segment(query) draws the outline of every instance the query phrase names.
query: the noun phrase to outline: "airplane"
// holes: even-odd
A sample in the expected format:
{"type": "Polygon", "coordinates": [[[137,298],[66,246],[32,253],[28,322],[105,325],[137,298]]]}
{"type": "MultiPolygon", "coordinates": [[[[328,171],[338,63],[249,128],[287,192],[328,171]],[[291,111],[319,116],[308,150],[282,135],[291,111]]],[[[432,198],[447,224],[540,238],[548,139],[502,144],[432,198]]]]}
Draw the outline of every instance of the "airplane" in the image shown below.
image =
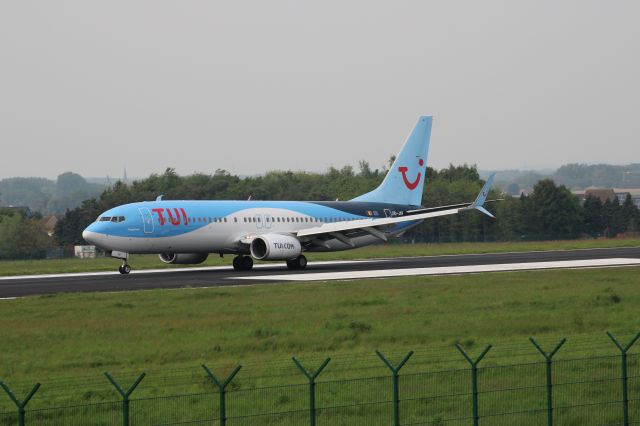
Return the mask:
{"type": "Polygon", "coordinates": [[[285,261],[290,270],[304,269],[308,264],[304,252],[322,252],[354,249],[399,236],[427,219],[460,213],[475,209],[495,219],[484,207],[494,176],[490,176],[474,202],[427,208],[421,206],[433,116],[421,116],[381,184],[375,189],[348,201],[293,201],[163,200],[161,195],[154,201],[137,202],[116,207],[103,213],[82,232],[84,240],[103,249],[122,263],[118,270],[122,275],[132,272],[128,260],[130,254],[157,253],[162,262],[172,264],[200,264],[212,253],[235,255],[233,263],[234,270],[251,270],[255,259],[262,261],[285,261]]]}

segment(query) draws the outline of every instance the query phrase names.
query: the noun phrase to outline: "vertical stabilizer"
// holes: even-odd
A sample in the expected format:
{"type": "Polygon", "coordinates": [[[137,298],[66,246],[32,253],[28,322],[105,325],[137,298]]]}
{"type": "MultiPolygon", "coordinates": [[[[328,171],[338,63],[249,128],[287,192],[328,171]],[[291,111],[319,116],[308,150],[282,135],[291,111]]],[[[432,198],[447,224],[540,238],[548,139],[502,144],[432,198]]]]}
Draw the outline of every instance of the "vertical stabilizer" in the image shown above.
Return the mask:
{"type": "Polygon", "coordinates": [[[421,205],[427,162],[427,157],[432,125],[432,116],[421,116],[380,186],[372,191],[353,199],[353,201],[379,202],[417,206],[421,205]]]}

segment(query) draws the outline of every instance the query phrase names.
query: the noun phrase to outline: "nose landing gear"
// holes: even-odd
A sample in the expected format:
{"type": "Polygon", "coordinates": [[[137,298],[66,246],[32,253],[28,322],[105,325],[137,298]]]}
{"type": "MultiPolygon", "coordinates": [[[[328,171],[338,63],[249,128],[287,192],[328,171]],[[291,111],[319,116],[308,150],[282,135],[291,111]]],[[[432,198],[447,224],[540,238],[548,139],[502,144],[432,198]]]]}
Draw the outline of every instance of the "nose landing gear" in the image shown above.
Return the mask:
{"type": "Polygon", "coordinates": [[[110,254],[111,257],[118,259],[122,261],[122,265],[118,269],[120,273],[121,274],[125,275],[130,273],[131,272],[131,268],[129,264],[128,263],[129,254],[125,252],[116,251],[112,251],[110,254]]]}
{"type": "Polygon", "coordinates": [[[233,266],[234,270],[242,271],[251,270],[253,266],[253,259],[249,256],[236,256],[233,261],[233,266]]]}

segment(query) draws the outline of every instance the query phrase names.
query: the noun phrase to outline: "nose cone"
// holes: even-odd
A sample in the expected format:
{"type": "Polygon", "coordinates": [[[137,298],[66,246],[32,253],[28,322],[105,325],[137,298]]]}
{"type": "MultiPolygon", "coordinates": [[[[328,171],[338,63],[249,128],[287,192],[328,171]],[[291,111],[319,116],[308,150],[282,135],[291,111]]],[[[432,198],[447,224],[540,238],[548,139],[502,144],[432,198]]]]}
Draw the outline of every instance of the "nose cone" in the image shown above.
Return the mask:
{"type": "Polygon", "coordinates": [[[82,233],[83,238],[87,243],[95,245],[97,240],[96,238],[97,236],[96,232],[92,229],[96,227],[94,227],[94,224],[90,224],[82,233]]]}

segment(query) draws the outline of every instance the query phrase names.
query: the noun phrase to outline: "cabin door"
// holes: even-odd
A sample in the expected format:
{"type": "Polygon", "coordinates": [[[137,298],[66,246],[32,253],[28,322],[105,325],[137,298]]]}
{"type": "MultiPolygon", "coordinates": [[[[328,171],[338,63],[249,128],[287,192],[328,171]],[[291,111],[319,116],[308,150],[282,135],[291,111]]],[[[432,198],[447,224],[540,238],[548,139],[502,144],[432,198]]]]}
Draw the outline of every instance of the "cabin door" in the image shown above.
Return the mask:
{"type": "Polygon", "coordinates": [[[154,229],[154,223],[152,215],[149,209],[147,208],[140,208],[138,209],[142,217],[143,225],[145,234],[149,234],[153,233],[154,229]]]}

